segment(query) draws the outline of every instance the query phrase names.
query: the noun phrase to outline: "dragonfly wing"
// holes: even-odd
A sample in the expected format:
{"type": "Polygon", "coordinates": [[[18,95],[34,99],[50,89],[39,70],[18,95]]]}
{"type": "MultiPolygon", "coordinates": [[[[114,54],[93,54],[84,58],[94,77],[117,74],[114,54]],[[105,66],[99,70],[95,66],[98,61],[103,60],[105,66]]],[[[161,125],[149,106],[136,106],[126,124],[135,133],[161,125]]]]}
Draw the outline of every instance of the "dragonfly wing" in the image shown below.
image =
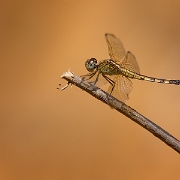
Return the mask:
{"type": "Polygon", "coordinates": [[[136,73],[140,74],[140,69],[135,57],[131,52],[127,52],[126,54],[126,58],[124,58],[124,60],[122,62],[121,66],[136,73]]]}
{"type": "Polygon", "coordinates": [[[112,90],[112,86],[109,87],[107,92],[110,93],[111,93],[111,95],[124,102],[125,102],[129,99],[129,95],[132,89],[133,85],[130,79],[124,76],[120,75],[116,75],[112,80],[115,82],[115,86],[113,92],[112,90]]]}
{"type": "Polygon", "coordinates": [[[110,58],[114,60],[116,62],[121,63],[122,61],[125,57],[125,50],[123,45],[121,41],[112,34],[105,34],[106,41],[108,46],[109,54],[110,58]]]}

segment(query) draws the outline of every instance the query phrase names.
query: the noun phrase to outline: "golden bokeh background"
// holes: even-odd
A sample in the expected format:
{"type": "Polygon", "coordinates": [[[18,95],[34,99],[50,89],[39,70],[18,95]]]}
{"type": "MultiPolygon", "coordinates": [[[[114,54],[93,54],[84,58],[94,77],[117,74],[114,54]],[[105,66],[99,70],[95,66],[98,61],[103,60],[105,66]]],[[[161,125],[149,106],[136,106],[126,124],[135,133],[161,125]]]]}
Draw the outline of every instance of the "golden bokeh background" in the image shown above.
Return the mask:
{"type": "MultiPolygon", "coordinates": [[[[139,180],[148,179],[180,180],[180,161],[179,154],[144,129],[127,118],[76,87],[68,88],[63,92],[56,89],[59,83],[65,85],[66,81],[59,77],[70,68],[77,75],[87,74],[84,64],[86,59],[93,57],[101,60],[109,57],[104,36],[105,33],[112,33],[121,39],[126,49],[131,51],[136,56],[142,74],[161,78],[180,79],[180,0],[150,0],[144,1],[140,0],[82,1],[48,0],[38,1],[9,0],[0,2],[0,63],[1,92],[0,115],[0,179],[7,180],[61,180],[106,180],[129,179],[139,180]]],[[[180,140],[180,86],[168,85],[133,80],[134,87],[127,104],[163,128],[180,140]]]]}

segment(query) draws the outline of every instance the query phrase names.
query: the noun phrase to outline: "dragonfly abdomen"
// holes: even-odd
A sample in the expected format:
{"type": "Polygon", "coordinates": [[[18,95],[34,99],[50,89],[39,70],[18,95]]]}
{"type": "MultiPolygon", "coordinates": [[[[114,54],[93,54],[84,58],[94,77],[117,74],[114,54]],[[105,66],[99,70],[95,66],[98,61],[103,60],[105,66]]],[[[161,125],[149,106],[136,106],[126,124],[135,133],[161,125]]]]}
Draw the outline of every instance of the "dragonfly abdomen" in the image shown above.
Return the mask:
{"type": "Polygon", "coordinates": [[[161,83],[168,84],[172,84],[179,85],[180,84],[180,80],[175,80],[163,79],[150,77],[143,75],[139,75],[141,74],[134,73],[134,76],[132,78],[140,80],[143,80],[151,82],[161,83]]]}
{"type": "Polygon", "coordinates": [[[136,74],[134,78],[141,80],[145,80],[150,82],[154,82],[168,84],[172,84],[179,85],[180,84],[180,80],[173,80],[163,79],[150,77],[142,75],[136,74]]]}
{"type": "Polygon", "coordinates": [[[150,82],[154,82],[168,84],[173,84],[178,85],[180,84],[180,80],[175,80],[163,79],[150,77],[136,73],[132,71],[122,68],[121,67],[121,71],[123,75],[129,78],[135,79],[148,81],[150,82]]]}

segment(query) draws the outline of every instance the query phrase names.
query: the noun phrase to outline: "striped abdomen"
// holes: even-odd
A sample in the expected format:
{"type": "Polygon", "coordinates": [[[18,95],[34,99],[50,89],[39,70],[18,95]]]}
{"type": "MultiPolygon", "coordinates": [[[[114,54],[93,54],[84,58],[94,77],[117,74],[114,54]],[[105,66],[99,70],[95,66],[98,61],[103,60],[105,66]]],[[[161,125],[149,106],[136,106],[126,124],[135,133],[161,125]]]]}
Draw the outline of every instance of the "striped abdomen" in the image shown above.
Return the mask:
{"type": "Polygon", "coordinates": [[[173,84],[178,85],[180,84],[180,80],[174,80],[162,79],[150,77],[143,75],[138,74],[129,70],[122,68],[121,67],[121,72],[124,76],[135,79],[148,81],[150,82],[154,82],[168,84],[173,84]]]}

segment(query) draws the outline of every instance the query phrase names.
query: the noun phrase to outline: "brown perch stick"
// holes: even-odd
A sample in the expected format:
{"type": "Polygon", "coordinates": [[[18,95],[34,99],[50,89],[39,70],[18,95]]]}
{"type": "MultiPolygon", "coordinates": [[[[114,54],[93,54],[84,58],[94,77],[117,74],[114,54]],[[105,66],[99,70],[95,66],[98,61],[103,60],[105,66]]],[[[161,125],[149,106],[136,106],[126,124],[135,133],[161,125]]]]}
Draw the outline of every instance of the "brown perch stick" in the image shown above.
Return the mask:
{"type": "Polygon", "coordinates": [[[169,146],[179,153],[180,153],[180,141],[174,137],[166,131],[159,126],[154,123],[139,113],[135,110],[125,104],[99,88],[93,85],[79,77],[73,74],[73,73],[69,71],[65,73],[60,77],[68,81],[67,85],[60,89],[63,90],[67,88],[69,84],[73,84],[92,95],[93,96],[98,99],[115,109],[121,113],[128,117],[136,123],[138,124],[150,132],[155,136],[161,140],[169,146]]]}

